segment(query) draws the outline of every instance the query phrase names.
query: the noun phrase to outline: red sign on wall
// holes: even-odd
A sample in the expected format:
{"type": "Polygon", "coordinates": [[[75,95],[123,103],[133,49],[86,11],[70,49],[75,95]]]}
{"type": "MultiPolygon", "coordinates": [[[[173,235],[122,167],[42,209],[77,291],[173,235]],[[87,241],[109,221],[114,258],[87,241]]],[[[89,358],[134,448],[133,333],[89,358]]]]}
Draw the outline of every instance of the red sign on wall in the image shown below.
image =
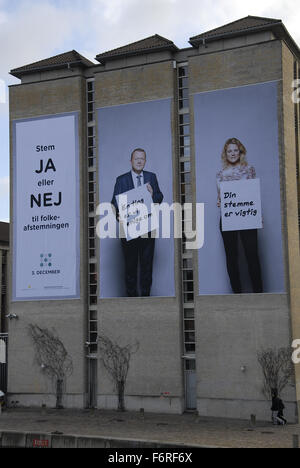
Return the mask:
{"type": "Polygon", "coordinates": [[[48,448],[49,446],[49,440],[42,440],[37,439],[33,440],[33,447],[36,448],[48,448]]]}

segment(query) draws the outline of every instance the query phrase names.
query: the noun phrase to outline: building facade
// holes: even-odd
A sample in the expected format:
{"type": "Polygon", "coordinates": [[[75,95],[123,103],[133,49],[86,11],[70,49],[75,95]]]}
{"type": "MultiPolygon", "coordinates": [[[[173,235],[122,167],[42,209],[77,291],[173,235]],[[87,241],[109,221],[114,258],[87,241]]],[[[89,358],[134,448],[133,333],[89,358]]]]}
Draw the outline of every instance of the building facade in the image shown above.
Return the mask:
{"type": "Polygon", "coordinates": [[[9,248],[9,223],[0,222],[0,258],[1,272],[0,270],[1,276],[1,297],[0,308],[1,312],[0,316],[1,318],[1,322],[0,333],[6,333],[6,321],[5,316],[8,309],[7,304],[7,285],[8,275],[7,271],[9,260],[8,262],[9,248]]]}
{"type": "MultiPolygon", "coordinates": [[[[11,153],[11,240],[13,259],[10,274],[9,312],[19,318],[9,322],[8,393],[23,405],[53,405],[53,388],[37,360],[28,327],[33,324],[46,329],[55,329],[72,360],[73,371],[66,381],[65,405],[69,407],[117,408],[117,397],[115,386],[103,364],[99,338],[104,335],[122,347],[138,343],[138,350],[132,354],[125,392],[127,409],[178,413],[188,410],[198,410],[199,415],[246,418],[253,414],[262,419],[269,418],[269,404],[262,393],[263,377],[257,354],[264,349],[290,347],[293,339],[300,339],[299,185],[299,104],[292,97],[299,74],[300,51],[280,20],[255,17],[247,17],[190,39],[191,47],[180,50],[169,40],[157,35],[99,55],[95,64],[73,51],[10,71],[22,83],[10,87],[11,153]],[[155,173],[166,204],[192,204],[192,211],[183,210],[179,223],[183,228],[183,236],[170,235],[156,240],[151,297],[126,297],[120,240],[101,235],[99,222],[109,209],[117,177],[131,169],[131,152],[135,149],[147,155],[145,171],[155,173]],[[245,288],[232,290],[232,246],[227,248],[223,226],[219,227],[220,216],[242,218],[251,224],[235,229],[250,230],[258,210],[226,211],[223,197],[231,199],[231,209],[237,194],[219,182],[250,178],[248,171],[255,170],[261,186],[262,223],[258,235],[263,286],[250,287],[259,275],[257,269],[251,272],[253,246],[247,250],[250,240],[240,236],[247,254],[239,268],[245,288]],[[242,142],[248,161],[241,177],[226,177],[221,157],[225,142],[242,142]],[[191,233],[199,220],[199,241],[191,243],[191,233]],[[108,203],[101,212],[100,203],[108,203]],[[245,266],[249,262],[250,278],[245,266]]],[[[300,396],[300,367],[295,365],[295,380],[285,388],[283,395],[290,420],[296,420],[300,396]]],[[[241,195],[239,207],[255,206],[248,188],[247,196],[241,195]]]]}
{"type": "Polygon", "coordinates": [[[9,251],[9,223],[1,222],[0,225],[0,276],[1,280],[0,287],[1,291],[0,302],[0,389],[5,392],[7,391],[7,337],[8,339],[7,330],[7,324],[8,320],[6,316],[8,313],[8,297],[7,293],[8,289],[8,266],[10,262],[9,251]]]}

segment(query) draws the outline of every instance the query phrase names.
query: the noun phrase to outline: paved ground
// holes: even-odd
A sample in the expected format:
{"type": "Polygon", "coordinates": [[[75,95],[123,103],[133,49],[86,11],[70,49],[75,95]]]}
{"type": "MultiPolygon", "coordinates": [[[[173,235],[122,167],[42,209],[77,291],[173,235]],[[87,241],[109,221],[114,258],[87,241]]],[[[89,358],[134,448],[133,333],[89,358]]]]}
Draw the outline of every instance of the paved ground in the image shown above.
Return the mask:
{"type": "Polygon", "coordinates": [[[199,417],[195,414],[171,415],[146,413],[143,417],[140,413],[96,410],[78,410],[24,409],[19,408],[15,409],[7,409],[0,414],[0,431],[21,431],[50,433],[57,431],[66,435],[101,436],[132,439],[136,440],[140,439],[163,442],[191,444],[190,445],[243,448],[293,448],[293,435],[298,434],[300,439],[300,425],[290,424],[286,426],[273,426],[270,422],[263,423],[259,422],[253,427],[249,421],[231,420],[199,417]]]}

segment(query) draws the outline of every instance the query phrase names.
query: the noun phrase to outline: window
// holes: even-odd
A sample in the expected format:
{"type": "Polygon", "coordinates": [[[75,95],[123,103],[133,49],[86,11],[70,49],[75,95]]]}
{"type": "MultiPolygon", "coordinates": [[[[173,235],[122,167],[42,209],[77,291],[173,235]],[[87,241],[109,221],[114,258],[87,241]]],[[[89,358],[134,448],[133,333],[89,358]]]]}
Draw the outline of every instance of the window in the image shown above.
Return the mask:
{"type": "Polygon", "coordinates": [[[196,363],[194,359],[186,359],[185,362],[185,369],[188,370],[196,370],[196,363]]]}
{"type": "Polygon", "coordinates": [[[179,77],[178,81],[179,97],[179,110],[184,109],[189,107],[189,90],[188,85],[189,87],[188,78],[188,66],[178,67],[178,73],[179,77]]]}
{"type": "Polygon", "coordinates": [[[184,319],[194,319],[194,309],[190,308],[192,309],[184,309],[184,319]]]}
{"type": "Polygon", "coordinates": [[[94,113],[95,112],[94,103],[95,98],[94,97],[94,82],[95,81],[91,80],[87,82],[87,109],[88,123],[93,122],[95,118],[94,113]]]}

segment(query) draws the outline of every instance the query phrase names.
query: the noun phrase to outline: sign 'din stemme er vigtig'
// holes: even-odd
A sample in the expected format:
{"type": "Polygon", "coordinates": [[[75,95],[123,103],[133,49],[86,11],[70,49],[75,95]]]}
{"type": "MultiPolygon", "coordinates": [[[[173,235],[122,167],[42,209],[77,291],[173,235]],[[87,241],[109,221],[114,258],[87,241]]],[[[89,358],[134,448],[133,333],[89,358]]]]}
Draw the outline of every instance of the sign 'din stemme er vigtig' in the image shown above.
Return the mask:
{"type": "Polygon", "coordinates": [[[261,202],[260,179],[250,179],[248,180],[244,180],[223,182],[220,184],[221,194],[222,231],[226,231],[256,229],[262,229],[262,211],[261,202]]]}

